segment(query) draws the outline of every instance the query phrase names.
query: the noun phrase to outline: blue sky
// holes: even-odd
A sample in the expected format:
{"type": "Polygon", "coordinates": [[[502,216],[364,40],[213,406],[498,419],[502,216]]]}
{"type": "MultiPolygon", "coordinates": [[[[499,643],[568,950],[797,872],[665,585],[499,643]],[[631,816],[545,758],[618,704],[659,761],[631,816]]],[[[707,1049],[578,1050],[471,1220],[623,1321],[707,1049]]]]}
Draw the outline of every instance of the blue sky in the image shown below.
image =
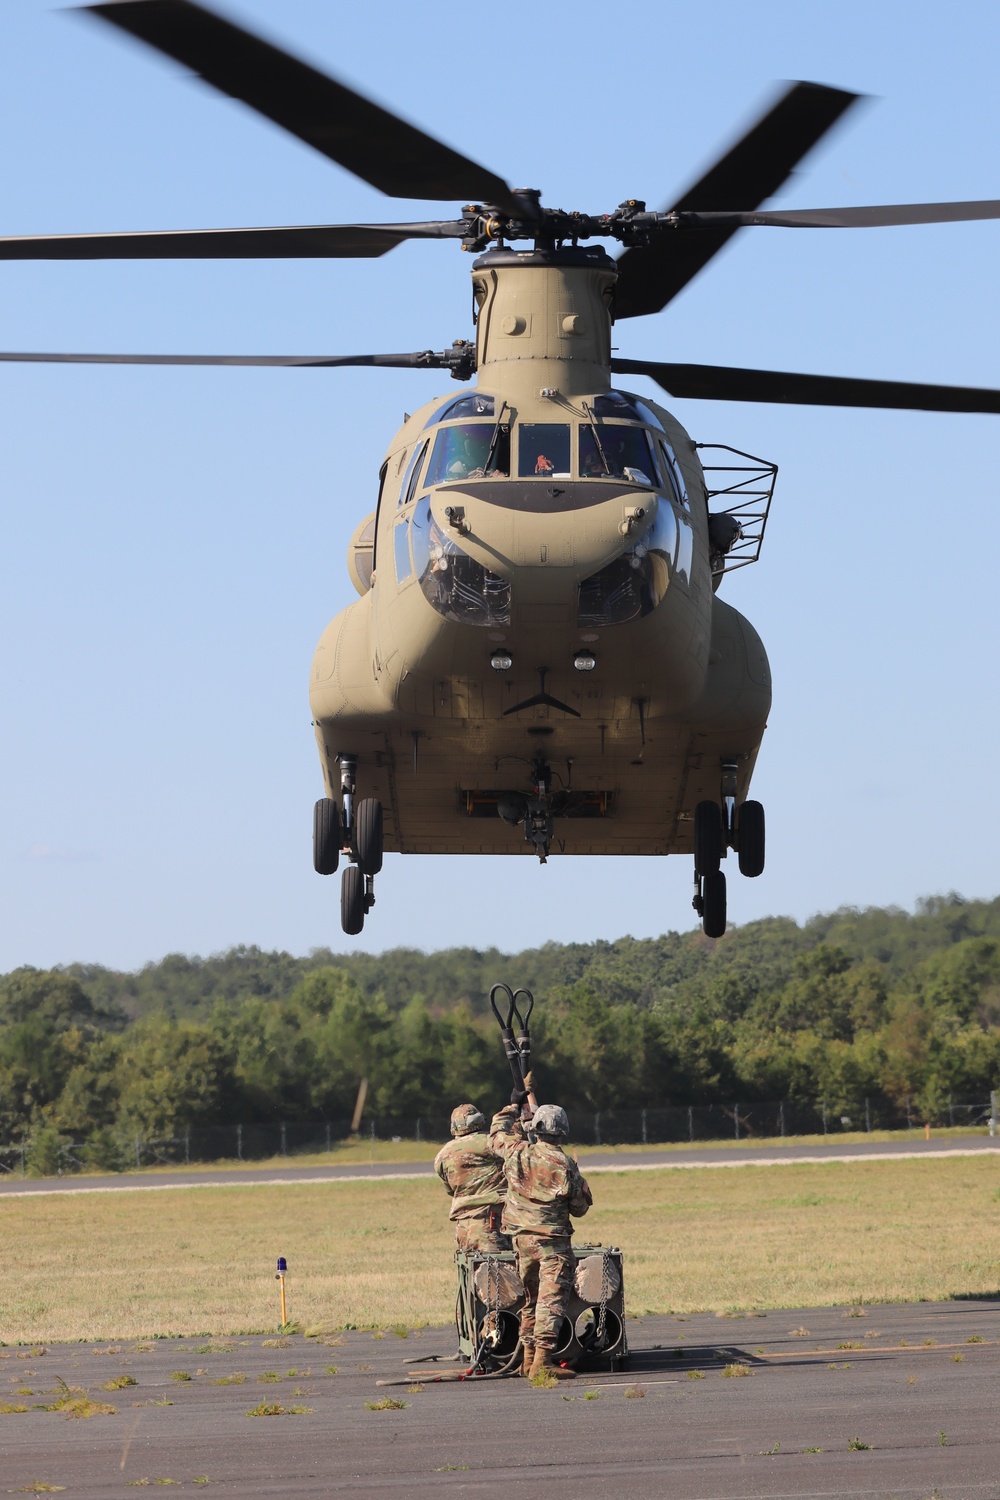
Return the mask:
{"type": "MultiPolygon", "coordinates": [[[[692,925],[689,860],[386,859],[375,910],[360,940],[340,933],[336,883],[311,873],[310,807],[321,789],[306,697],[310,654],[327,619],[354,596],[343,559],[355,522],[372,507],[381,455],[401,416],[443,388],[432,373],[0,368],[0,640],[5,727],[0,740],[0,969],[81,959],[131,967],[170,951],[209,952],[241,942],[288,948],[501,945],[651,934],[692,925]]],[[[778,461],[781,470],[762,562],[729,582],[725,594],[760,630],[772,660],[776,697],[753,788],[769,812],[769,865],[759,881],[730,880],[732,921],[785,912],[799,918],[842,904],[903,904],[948,888],[987,897],[999,888],[992,830],[997,611],[991,552],[1000,428],[997,418],[675,402],[671,407],[698,440],[728,443],[778,461]]],[[[726,3],[459,3],[346,5],[324,0],[234,0],[228,10],[556,205],[603,213],[629,195],[666,205],[758,112],[782,78],[814,79],[876,95],[819,149],[774,203],[800,207],[998,196],[1000,9],[984,3],[726,3]]],[[[0,12],[0,222],[9,234],[438,217],[442,205],[391,201],[111,29],[32,0],[5,0],[0,12]]],[[[745,231],[663,314],[619,326],[624,355],[1000,386],[999,222],[856,232],[745,231]]],[[[468,261],[454,245],[413,244],[371,263],[0,265],[0,348],[211,352],[347,352],[438,347],[469,333],[468,261]]]]}

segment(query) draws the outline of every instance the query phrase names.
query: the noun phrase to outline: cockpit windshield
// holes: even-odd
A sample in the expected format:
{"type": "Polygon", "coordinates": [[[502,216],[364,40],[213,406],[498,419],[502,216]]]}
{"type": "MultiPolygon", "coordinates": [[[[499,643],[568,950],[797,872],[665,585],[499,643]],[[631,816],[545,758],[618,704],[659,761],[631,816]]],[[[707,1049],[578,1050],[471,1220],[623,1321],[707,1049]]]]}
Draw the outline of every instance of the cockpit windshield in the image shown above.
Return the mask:
{"type": "Polygon", "coordinates": [[[425,483],[431,485],[487,476],[508,477],[510,464],[510,431],[491,423],[470,423],[459,426],[443,428],[436,436],[425,483]]]}
{"type": "Polygon", "coordinates": [[[556,423],[534,423],[526,422],[518,425],[519,438],[519,477],[533,477],[570,478],[570,424],[556,423]]]}
{"type": "Polygon", "coordinates": [[[656,484],[657,471],[647,434],[642,428],[598,423],[597,425],[582,425],[580,429],[580,478],[614,478],[648,486],[656,484]]]}

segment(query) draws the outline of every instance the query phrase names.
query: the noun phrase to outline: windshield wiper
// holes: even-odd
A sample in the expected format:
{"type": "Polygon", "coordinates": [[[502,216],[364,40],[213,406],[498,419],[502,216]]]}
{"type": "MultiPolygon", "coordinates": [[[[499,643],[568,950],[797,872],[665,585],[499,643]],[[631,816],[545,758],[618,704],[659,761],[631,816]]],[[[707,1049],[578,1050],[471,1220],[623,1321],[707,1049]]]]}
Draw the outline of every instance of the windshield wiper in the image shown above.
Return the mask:
{"type": "Polygon", "coordinates": [[[503,401],[494,429],[484,469],[484,474],[488,474],[492,467],[501,436],[505,434],[509,436],[509,423],[504,429],[503,422],[504,413],[508,411],[508,403],[503,401]]]}
{"type": "Polygon", "coordinates": [[[611,477],[612,471],[598,433],[596,414],[585,399],[582,403],[584,409],[590,420],[592,435],[606,474],[611,477]]]}

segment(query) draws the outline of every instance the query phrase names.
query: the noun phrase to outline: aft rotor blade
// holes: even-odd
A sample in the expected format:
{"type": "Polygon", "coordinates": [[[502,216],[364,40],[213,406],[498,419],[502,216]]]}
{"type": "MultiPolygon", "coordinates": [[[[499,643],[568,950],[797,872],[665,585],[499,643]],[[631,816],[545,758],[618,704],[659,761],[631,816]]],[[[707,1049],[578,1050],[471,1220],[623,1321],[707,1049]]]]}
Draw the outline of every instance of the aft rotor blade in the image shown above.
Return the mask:
{"type": "Polygon", "coordinates": [[[740,212],[702,212],[680,215],[683,226],[714,228],[731,225],[735,228],[765,226],[799,228],[889,227],[922,224],[975,221],[1000,218],[1000,200],[975,200],[963,202],[846,207],[808,210],[740,212]]]}
{"type": "Polygon", "coordinates": [[[389,196],[426,199],[481,200],[511,212],[519,212],[519,205],[501,178],[304,62],[191,0],[107,0],[84,8],[193,70],[207,83],[247,105],[389,196]]]}
{"type": "Polygon", "coordinates": [[[648,375],[670,394],[679,398],[851,407],[1000,414],[1000,390],[849,378],[693,364],[645,362],[640,360],[614,359],[610,368],[616,373],[648,375]]]}
{"type": "Polygon", "coordinates": [[[0,237],[0,260],[191,259],[375,258],[383,255],[408,239],[460,237],[464,231],[463,220],[391,225],[361,225],[299,226],[126,233],[0,237]]]}
{"type": "MultiPolygon", "coordinates": [[[[860,97],[854,93],[800,81],[792,85],[768,112],[708,172],[673,205],[672,212],[751,211],[778,190],[804,156],[860,97]]],[[[739,224],[684,230],[658,235],[652,244],[627,249],[617,262],[619,274],[615,298],[615,316],[619,319],[657,312],[667,305],[727,242],[739,224]]]]}
{"type": "Polygon", "coordinates": [[[341,367],[345,366],[436,369],[449,367],[456,362],[450,352],[423,351],[403,354],[369,354],[349,356],[302,355],[218,355],[73,353],[51,352],[0,352],[0,362],[21,362],[83,364],[189,366],[297,367],[341,367]]]}

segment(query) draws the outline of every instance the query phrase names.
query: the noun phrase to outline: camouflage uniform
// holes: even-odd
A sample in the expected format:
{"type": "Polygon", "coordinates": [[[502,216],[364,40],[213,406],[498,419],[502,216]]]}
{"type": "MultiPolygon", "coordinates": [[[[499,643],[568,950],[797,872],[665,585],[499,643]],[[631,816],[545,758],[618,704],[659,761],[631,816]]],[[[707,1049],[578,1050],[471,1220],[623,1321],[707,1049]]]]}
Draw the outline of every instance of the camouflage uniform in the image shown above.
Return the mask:
{"type": "Polygon", "coordinates": [[[572,1227],[569,1216],[582,1217],[592,1204],[591,1192],[576,1163],[557,1144],[539,1139],[535,1144],[528,1141],[515,1104],[500,1111],[491,1122],[490,1147],[503,1158],[507,1189],[502,1227],[512,1235],[527,1299],[520,1321],[521,1340],[527,1347],[554,1352],[573,1286],[575,1260],[571,1248],[572,1227]]]}
{"type": "MultiPolygon", "coordinates": [[[[450,1213],[458,1250],[494,1253],[510,1249],[510,1240],[501,1233],[500,1223],[504,1193],[504,1164],[492,1150],[485,1130],[459,1134],[442,1148],[435,1159],[434,1168],[452,1199],[450,1213]]],[[[454,1111],[452,1129],[463,1130],[462,1109],[481,1121],[482,1117],[470,1105],[454,1111]]]]}

